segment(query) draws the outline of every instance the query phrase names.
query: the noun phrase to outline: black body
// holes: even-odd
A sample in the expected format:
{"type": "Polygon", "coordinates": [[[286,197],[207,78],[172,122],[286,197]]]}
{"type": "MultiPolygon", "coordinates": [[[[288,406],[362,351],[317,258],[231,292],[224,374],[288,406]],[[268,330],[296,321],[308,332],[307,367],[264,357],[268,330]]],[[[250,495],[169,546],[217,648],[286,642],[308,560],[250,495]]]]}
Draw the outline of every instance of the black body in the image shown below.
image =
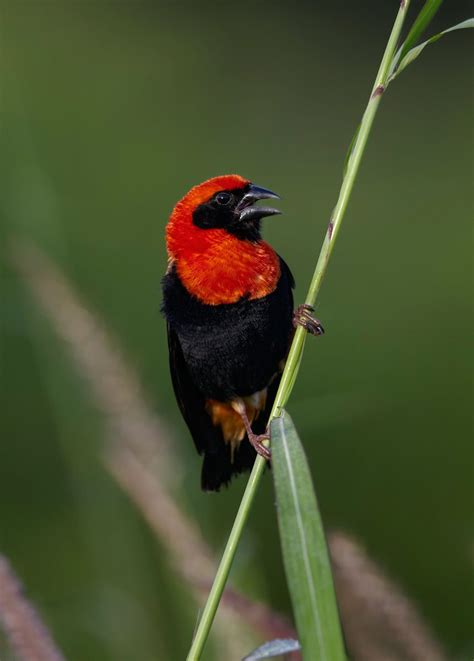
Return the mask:
{"type": "Polygon", "coordinates": [[[268,387],[266,409],[253,424],[253,431],[258,434],[264,432],[280,378],[281,365],[287,354],[292,334],[293,295],[294,280],[288,267],[280,257],[281,273],[276,289],[270,294],[259,299],[250,300],[247,296],[232,304],[206,305],[188,293],[173,267],[164,277],[162,310],[167,319],[171,374],[178,403],[200,454],[204,453],[202,476],[202,488],[206,490],[218,490],[221,485],[228,483],[232,475],[250,469],[257,454],[246,436],[235,451],[232,462],[230,445],[225,443],[220,427],[215,427],[205,409],[205,400],[210,399],[226,402],[237,396],[248,396],[268,387]]]}

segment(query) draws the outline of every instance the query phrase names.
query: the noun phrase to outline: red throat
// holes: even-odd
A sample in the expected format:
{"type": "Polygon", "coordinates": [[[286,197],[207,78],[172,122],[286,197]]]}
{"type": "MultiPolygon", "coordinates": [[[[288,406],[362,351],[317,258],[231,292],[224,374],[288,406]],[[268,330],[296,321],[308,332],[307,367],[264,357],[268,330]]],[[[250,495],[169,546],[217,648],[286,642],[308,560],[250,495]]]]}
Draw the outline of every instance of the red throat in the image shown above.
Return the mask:
{"type": "Polygon", "coordinates": [[[204,303],[214,305],[236,302],[244,296],[254,299],[268,295],[276,288],[280,275],[279,258],[271,247],[263,241],[253,242],[241,239],[223,229],[203,229],[194,225],[192,214],[197,207],[208,200],[218,191],[242,188],[248,184],[247,180],[237,175],[227,175],[211,179],[195,187],[177,204],[172,213],[166,231],[167,248],[170,261],[175,264],[179,278],[189,292],[204,303]]]}

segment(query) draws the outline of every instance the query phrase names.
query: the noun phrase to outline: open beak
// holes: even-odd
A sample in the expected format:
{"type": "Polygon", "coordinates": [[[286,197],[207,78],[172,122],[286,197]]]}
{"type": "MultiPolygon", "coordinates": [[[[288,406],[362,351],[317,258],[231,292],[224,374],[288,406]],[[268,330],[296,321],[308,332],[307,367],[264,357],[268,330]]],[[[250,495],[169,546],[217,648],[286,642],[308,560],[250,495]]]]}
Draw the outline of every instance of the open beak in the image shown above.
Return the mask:
{"type": "Polygon", "coordinates": [[[239,221],[259,220],[264,217],[281,214],[281,211],[271,207],[261,206],[253,206],[253,204],[263,199],[280,199],[279,195],[267,189],[251,184],[247,192],[237,206],[235,211],[239,218],[239,221]]]}

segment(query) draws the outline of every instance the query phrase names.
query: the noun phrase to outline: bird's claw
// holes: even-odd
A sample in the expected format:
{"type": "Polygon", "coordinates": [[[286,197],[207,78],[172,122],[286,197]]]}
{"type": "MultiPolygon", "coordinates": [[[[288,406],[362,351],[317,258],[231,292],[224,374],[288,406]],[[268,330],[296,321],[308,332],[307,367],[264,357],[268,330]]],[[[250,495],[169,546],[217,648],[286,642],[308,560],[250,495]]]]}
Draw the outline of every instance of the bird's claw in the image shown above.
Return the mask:
{"type": "Polygon", "coordinates": [[[252,433],[248,435],[249,441],[252,445],[258,454],[268,461],[271,459],[271,450],[263,444],[263,441],[270,440],[270,434],[268,433],[257,435],[252,433]]]}
{"type": "Polygon", "coordinates": [[[315,308],[308,304],[302,304],[294,311],[293,318],[293,325],[295,328],[299,325],[303,327],[310,334],[318,336],[324,334],[324,329],[320,321],[311,315],[315,308]]]}

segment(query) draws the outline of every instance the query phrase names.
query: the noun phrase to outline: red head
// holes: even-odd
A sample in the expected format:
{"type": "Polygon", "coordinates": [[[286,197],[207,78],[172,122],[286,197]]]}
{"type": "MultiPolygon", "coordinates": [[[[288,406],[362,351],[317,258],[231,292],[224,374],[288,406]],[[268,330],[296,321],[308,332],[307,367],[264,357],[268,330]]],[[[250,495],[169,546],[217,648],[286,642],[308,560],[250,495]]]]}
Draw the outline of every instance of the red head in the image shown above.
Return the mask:
{"type": "Polygon", "coordinates": [[[259,298],[274,290],[280,274],[279,259],[275,252],[260,237],[260,222],[262,217],[281,213],[273,208],[252,206],[255,201],[267,198],[278,198],[277,194],[254,185],[239,175],[224,175],[209,180],[191,189],[176,205],[171,215],[166,232],[167,249],[170,261],[174,264],[182,282],[189,292],[206,304],[232,303],[247,295],[251,298],[259,298]]]}

